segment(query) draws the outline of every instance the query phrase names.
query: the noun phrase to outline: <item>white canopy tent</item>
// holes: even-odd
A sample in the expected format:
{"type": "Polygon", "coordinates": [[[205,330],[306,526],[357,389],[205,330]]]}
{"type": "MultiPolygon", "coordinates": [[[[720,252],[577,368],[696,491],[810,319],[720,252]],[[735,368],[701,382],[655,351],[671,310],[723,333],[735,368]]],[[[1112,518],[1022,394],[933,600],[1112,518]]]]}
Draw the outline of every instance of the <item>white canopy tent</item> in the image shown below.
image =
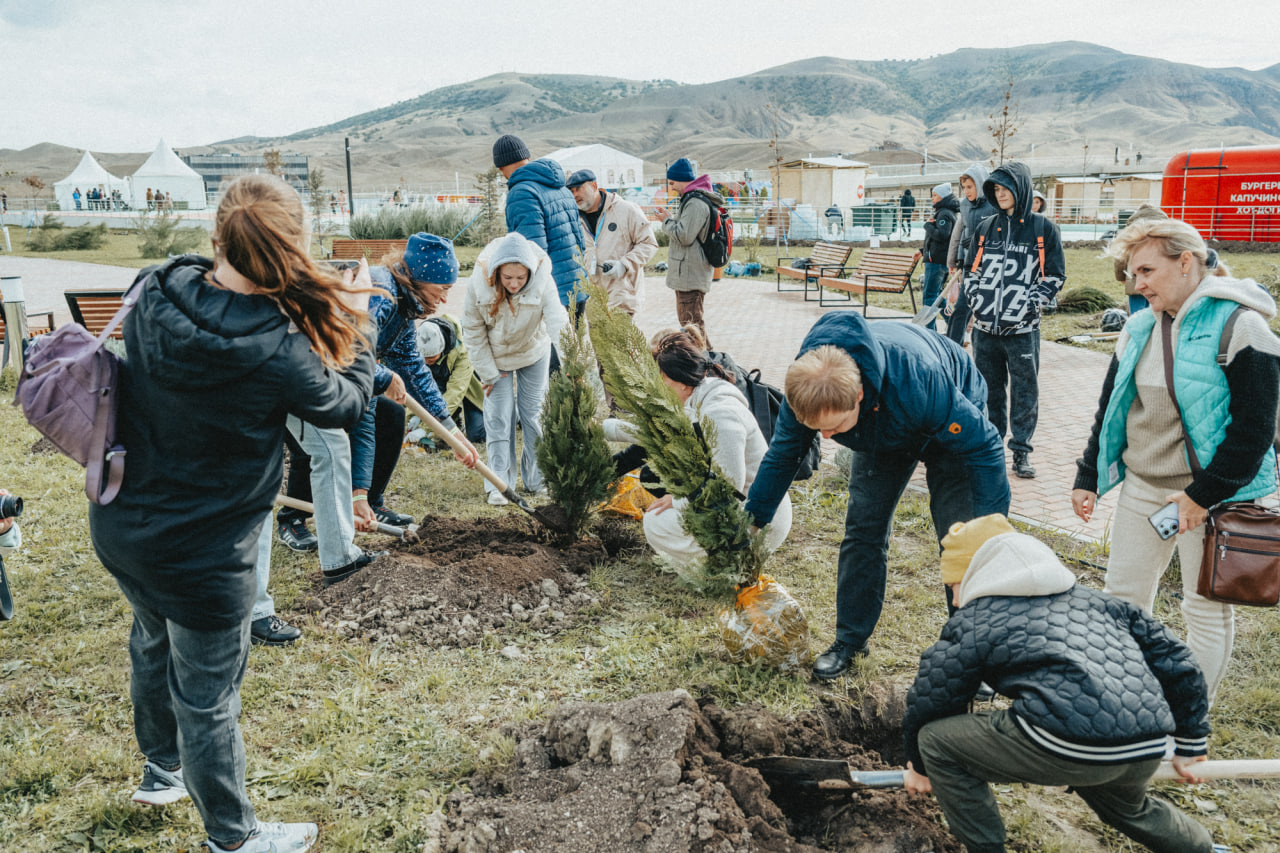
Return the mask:
{"type": "Polygon", "coordinates": [[[644,184],[644,172],[642,159],[603,144],[590,144],[559,149],[546,157],[556,161],[565,169],[566,177],[580,169],[590,169],[596,176],[598,185],[609,190],[641,188],[644,184]]]}
{"type": "Polygon", "coordinates": [[[206,208],[206,196],[203,178],[175,154],[161,139],[153,153],[129,179],[131,187],[132,203],[135,209],[147,209],[147,189],[169,194],[176,207],[181,202],[185,202],[186,209],[201,210],[206,208]]]}
{"type": "Polygon", "coordinates": [[[74,192],[78,187],[81,197],[81,209],[88,210],[87,194],[92,189],[99,189],[109,198],[113,190],[119,190],[126,202],[128,198],[128,185],[125,179],[114,176],[99,164],[90,152],[86,150],[79,164],[68,176],[54,184],[55,199],[61,211],[76,211],[76,205],[73,196],[74,192]]]}

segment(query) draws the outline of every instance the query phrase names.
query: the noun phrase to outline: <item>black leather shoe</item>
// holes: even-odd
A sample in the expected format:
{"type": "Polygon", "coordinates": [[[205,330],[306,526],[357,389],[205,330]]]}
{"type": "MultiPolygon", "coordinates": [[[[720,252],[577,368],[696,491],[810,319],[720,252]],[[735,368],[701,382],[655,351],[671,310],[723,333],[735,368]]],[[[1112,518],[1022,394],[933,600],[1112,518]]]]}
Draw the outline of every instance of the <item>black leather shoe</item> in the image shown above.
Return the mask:
{"type": "Polygon", "coordinates": [[[387,550],[375,551],[363,550],[361,556],[351,563],[333,570],[322,570],[324,587],[327,587],[339,582],[357,573],[378,558],[389,554],[387,550]]]}
{"type": "Polygon", "coordinates": [[[290,644],[298,639],[301,635],[300,629],[290,625],[277,615],[273,614],[270,616],[251,621],[251,642],[258,645],[281,646],[290,644]]]}
{"type": "Polygon", "coordinates": [[[1029,461],[1029,454],[1022,452],[1015,452],[1013,456],[1013,472],[1017,477],[1025,479],[1034,479],[1036,476],[1036,471],[1029,461]]]}
{"type": "Polygon", "coordinates": [[[399,527],[406,527],[414,522],[414,518],[409,515],[398,513],[383,506],[372,507],[376,520],[383,524],[399,527]]]}
{"type": "Polygon", "coordinates": [[[869,654],[869,648],[865,643],[857,647],[838,641],[830,646],[828,650],[817,658],[813,667],[813,675],[819,679],[828,680],[835,679],[846,673],[854,659],[869,654]]]}

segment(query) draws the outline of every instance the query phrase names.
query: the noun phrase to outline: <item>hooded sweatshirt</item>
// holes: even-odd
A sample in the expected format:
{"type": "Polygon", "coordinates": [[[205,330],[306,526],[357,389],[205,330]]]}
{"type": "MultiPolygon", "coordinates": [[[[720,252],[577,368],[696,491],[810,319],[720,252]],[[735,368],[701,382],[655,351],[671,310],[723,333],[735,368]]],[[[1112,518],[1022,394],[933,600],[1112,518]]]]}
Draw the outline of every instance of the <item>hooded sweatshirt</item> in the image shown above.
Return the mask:
{"type": "Polygon", "coordinates": [[[934,213],[932,219],[925,222],[925,237],[922,250],[923,259],[926,263],[945,264],[952,234],[956,226],[961,207],[959,201],[955,195],[949,192],[946,196],[942,196],[933,206],[934,213]]]}
{"type": "MultiPolygon", "coordinates": [[[[858,421],[852,430],[834,435],[832,440],[853,450],[876,454],[879,450],[922,456],[931,444],[959,457],[969,472],[974,517],[1007,512],[1010,496],[1001,439],[984,414],[988,387],[969,356],[953,342],[929,330],[908,323],[870,324],[856,311],[832,311],[817,321],[804,340],[799,355],[829,343],[847,351],[861,370],[863,396],[858,421]]],[[[785,400],[781,407],[767,453],[748,496],[746,508],[760,526],[769,523],[817,432],[801,424],[785,400]]]]}
{"type": "Polygon", "coordinates": [[[953,231],[947,254],[947,266],[952,269],[967,267],[973,256],[973,244],[978,224],[984,218],[992,214],[992,209],[985,196],[983,188],[990,172],[981,164],[974,164],[962,174],[973,181],[977,190],[975,200],[971,203],[964,193],[962,183],[959,194],[960,204],[960,214],[958,226],[953,231]]]}
{"type": "MultiPolygon", "coordinates": [[[[582,271],[581,261],[586,249],[579,212],[571,192],[566,188],[563,167],[556,161],[544,158],[530,162],[516,170],[509,178],[505,214],[508,230],[520,233],[548,254],[552,264],[551,272],[562,304],[567,306],[570,294],[582,271]]],[[[585,301],[586,295],[579,292],[577,301],[585,301]]]]}
{"type": "Polygon", "coordinates": [[[204,280],[212,264],[208,259],[187,255],[139,274],[156,276],[142,286],[137,304],[123,324],[127,354],[119,378],[118,436],[127,453],[123,487],[108,506],[90,505],[91,537],[103,565],[130,590],[167,619],[196,630],[224,628],[247,619],[256,591],[255,563],[259,530],[270,514],[281,480],[285,419],[290,413],[320,428],[347,428],[359,418],[371,396],[373,381],[372,344],[343,373],[327,368],[271,298],[216,288],[204,280]]]}
{"type": "Polygon", "coordinates": [[[1031,212],[1032,186],[1030,171],[1024,163],[1008,162],[997,168],[983,185],[983,193],[992,207],[993,217],[979,229],[974,242],[975,256],[970,262],[964,278],[964,291],[973,313],[975,327],[991,335],[1008,335],[1035,332],[1039,327],[1041,308],[1055,297],[1065,281],[1065,262],[1059,230],[1051,220],[1031,212]],[[1000,209],[995,192],[996,184],[1008,188],[1014,195],[1013,214],[1009,215],[1000,209]],[[1044,270],[1036,243],[1037,229],[1044,234],[1044,270]]]}
{"type": "Polygon", "coordinates": [[[681,198],[679,213],[662,223],[662,228],[669,236],[667,286],[675,291],[709,291],[714,270],[706,260],[699,240],[706,238],[711,218],[710,204],[723,205],[723,199],[715,193],[709,176],[704,174],[688,184],[681,198]]]}
{"type": "Polygon", "coordinates": [[[463,342],[470,356],[474,370],[483,385],[495,384],[501,372],[514,370],[532,365],[547,354],[553,341],[557,341],[568,320],[567,314],[559,299],[551,272],[552,265],[546,253],[518,233],[514,232],[490,242],[480,254],[468,283],[462,323],[463,342]],[[492,309],[502,287],[501,283],[490,284],[498,268],[507,263],[520,264],[530,270],[529,279],[524,288],[512,296],[494,313],[492,309]]]}
{"type": "Polygon", "coordinates": [[[983,681],[1011,700],[1015,723],[1034,745],[1052,756],[1089,764],[1118,764],[1163,758],[1167,735],[1174,735],[1178,755],[1199,756],[1207,753],[1208,697],[1204,679],[1189,648],[1149,614],[1115,597],[1079,585],[1048,547],[1029,535],[1014,532],[995,536],[978,549],[960,586],[956,610],[936,643],[923,653],[918,674],[908,696],[904,727],[905,755],[919,773],[929,775],[918,748],[919,731],[931,721],[964,713],[983,681]]]}

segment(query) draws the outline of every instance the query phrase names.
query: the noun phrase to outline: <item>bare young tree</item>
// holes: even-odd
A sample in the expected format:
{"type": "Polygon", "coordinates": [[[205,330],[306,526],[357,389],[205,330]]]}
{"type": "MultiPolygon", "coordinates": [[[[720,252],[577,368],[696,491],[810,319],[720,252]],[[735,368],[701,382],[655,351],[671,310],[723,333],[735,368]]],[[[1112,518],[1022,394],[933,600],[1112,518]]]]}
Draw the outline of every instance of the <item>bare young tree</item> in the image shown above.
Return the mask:
{"type": "Polygon", "coordinates": [[[263,152],[264,167],[269,174],[279,177],[283,177],[284,169],[281,152],[277,149],[271,149],[263,152]]]}
{"type": "Polygon", "coordinates": [[[1014,99],[1014,92],[1019,76],[1013,66],[1006,66],[1000,74],[1006,83],[997,109],[989,114],[989,123],[988,128],[994,140],[994,144],[991,150],[991,162],[993,166],[999,166],[1005,161],[1011,138],[1018,132],[1021,121],[1019,102],[1014,99]]]}

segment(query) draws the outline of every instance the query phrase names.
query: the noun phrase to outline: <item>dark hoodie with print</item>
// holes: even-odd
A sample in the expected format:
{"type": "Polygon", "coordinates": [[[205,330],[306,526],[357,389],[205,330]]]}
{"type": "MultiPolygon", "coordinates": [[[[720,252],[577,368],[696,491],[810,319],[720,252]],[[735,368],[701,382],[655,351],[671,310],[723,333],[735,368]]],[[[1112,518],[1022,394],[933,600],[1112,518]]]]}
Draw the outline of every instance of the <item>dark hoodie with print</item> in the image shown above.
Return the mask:
{"type": "Polygon", "coordinates": [[[1019,162],[1008,162],[997,168],[983,184],[983,192],[995,213],[982,222],[974,242],[974,257],[964,277],[964,291],[973,313],[975,327],[988,334],[1008,335],[1038,331],[1041,308],[1055,297],[1065,281],[1065,262],[1059,229],[1050,219],[1031,212],[1033,189],[1029,167],[1019,162]],[[1012,216],[1001,209],[996,198],[997,184],[1012,191],[1015,198],[1012,216]],[[1037,241],[1037,233],[1044,234],[1043,271],[1037,241]]]}
{"type": "Polygon", "coordinates": [[[959,200],[953,192],[934,204],[934,216],[925,223],[925,237],[922,250],[923,259],[926,263],[943,264],[947,263],[947,254],[953,230],[956,226],[961,206],[959,200]]]}

